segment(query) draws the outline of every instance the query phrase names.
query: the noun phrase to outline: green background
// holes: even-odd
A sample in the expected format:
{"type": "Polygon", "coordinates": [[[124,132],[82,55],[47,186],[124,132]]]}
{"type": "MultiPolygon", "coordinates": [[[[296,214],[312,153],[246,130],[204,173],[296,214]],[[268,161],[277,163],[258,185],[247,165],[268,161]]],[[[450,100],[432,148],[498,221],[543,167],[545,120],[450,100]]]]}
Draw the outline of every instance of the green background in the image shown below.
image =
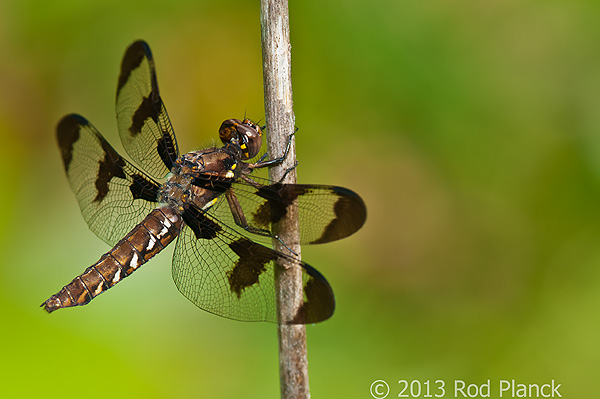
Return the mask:
{"type": "MultiPolygon", "coordinates": [[[[391,386],[390,398],[401,392],[398,380],[445,380],[448,390],[445,397],[455,397],[450,386],[457,379],[479,384],[492,380],[491,397],[498,397],[498,380],[513,379],[520,383],[560,383],[562,397],[587,398],[595,395],[600,361],[600,67],[600,3],[593,1],[516,1],[331,0],[326,2],[293,1],[290,9],[299,181],[350,187],[362,195],[368,207],[368,222],[358,234],[340,242],[303,250],[303,258],[326,275],[335,290],[338,308],[332,320],[307,327],[311,392],[314,398],[368,398],[371,382],[384,378],[391,386]]],[[[258,1],[18,1],[0,2],[0,167],[3,211],[0,224],[0,397],[125,397],[130,398],[279,397],[276,326],[263,323],[237,323],[202,312],[179,294],[170,277],[171,248],[166,250],[139,272],[86,307],[45,314],[38,305],[98,259],[109,248],[88,230],[65,178],[54,136],[55,123],[66,113],[77,112],[89,118],[119,151],[114,112],[114,96],[121,57],[127,45],[139,37],[148,41],[154,53],[161,92],[184,152],[211,144],[222,120],[233,117],[264,118],[258,1]]]]}

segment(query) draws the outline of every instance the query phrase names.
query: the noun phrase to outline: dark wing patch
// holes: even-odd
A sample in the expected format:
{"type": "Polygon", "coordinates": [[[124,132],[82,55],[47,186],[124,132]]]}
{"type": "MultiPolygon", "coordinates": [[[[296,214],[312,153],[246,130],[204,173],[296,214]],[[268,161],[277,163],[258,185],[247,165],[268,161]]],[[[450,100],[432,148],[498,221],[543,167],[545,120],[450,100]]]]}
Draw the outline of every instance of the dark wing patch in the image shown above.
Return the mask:
{"type": "Polygon", "coordinates": [[[104,158],[99,163],[99,168],[95,184],[97,190],[97,194],[94,201],[100,203],[108,194],[109,190],[108,183],[114,178],[126,179],[124,168],[125,166],[125,161],[103,138],[100,143],[105,154],[104,158]]]}
{"type": "Polygon", "coordinates": [[[331,198],[335,197],[337,198],[333,203],[333,212],[335,216],[330,221],[324,229],[320,237],[310,242],[312,244],[318,244],[330,242],[344,238],[352,234],[361,228],[364,224],[366,220],[366,207],[361,197],[351,190],[341,187],[330,187],[331,198]]]}
{"type": "Polygon", "coordinates": [[[135,41],[127,50],[122,61],[120,74],[117,87],[117,96],[125,84],[129,81],[131,73],[135,70],[139,68],[140,65],[145,58],[152,60],[151,52],[147,43],[140,41],[135,41]]]}
{"type": "Polygon", "coordinates": [[[84,118],[76,114],[72,114],[60,120],[56,131],[61,133],[57,135],[57,138],[63,161],[65,171],[69,174],[69,170],[73,157],[73,149],[74,145],[79,139],[81,125],[87,124],[87,120],[84,118]]]}
{"type": "MultiPolygon", "coordinates": [[[[327,280],[315,269],[294,257],[286,255],[252,241],[223,224],[214,237],[198,239],[195,231],[187,223],[180,234],[174,255],[172,275],[178,290],[195,305],[209,312],[231,319],[243,321],[265,321],[288,324],[304,324],[320,322],[328,318],[333,314],[335,303],[333,292],[327,280]],[[292,268],[300,271],[302,275],[304,297],[294,306],[297,310],[291,319],[280,321],[277,314],[277,290],[274,275],[287,268],[292,268]]],[[[203,214],[203,219],[198,220],[195,224],[218,223],[208,215],[203,214]]],[[[212,227],[208,227],[208,231],[215,231],[212,227]]]]}
{"type": "Polygon", "coordinates": [[[57,138],[68,180],[79,204],[83,216],[92,231],[108,244],[113,245],[117,242],[149,213],[156,206],[159,184],[121,157],[89,122],[80,115],[71,114],[64,117],[57,126],[57,138]]]}
{"type": "Polygon", "coordinates": [[[221,228],[218,224],[206,216],[203,211],[200,210],[193,206],[190,206],[183,214],[183,218],[185,222],[193,231],[197,239],[212,239],[216,237],[221,228]]]}
{"type": "MultiPolygon", "coordinates": [[[[157,141],[157,151],[159,156],[163,163],[169,171],[173,168],[173,163],[178,157],[178,151],[177,144],[172,128],[163,131],[163,137],[157,141]]],[[[170,122],[169,125],[170,128],[170,122]]]]}
{"type": "Polygon", "coordinates": [[[260,275],[265,272],[267,264],[276,259],[276,253],[268,248],[244,238],[241,238],[228,244],[230,249],[239,257],[233,268],[227,272],[227,275],[231,291],[237,295],[238,299],[240,298],[244,289],[252,286],[258,282],[260,275]]]}
{"type": "MultiPolygon", "coordinates": [[[[287,214],[290,207],[297,207],[299,216],[300,232],[300,244],[318,244],[338,240],[354,233],[366,222],[366,207],[361,197],[353,191],[337,186],[293,184],[270,184],[265,180],[252,177],[253,184],[243,180],[232,184],[232,189],[236,196],[248,224],[252,227],[251,231],[272,231],[272,224],[276,223],[287,214]]],[[[207,212],[230,225],[243,235],[249,232],[236,225],[231,210],[226,201],[220,201],[207,212]]],[[[270,236],[252,235],[252,239],[267,245],[271,244],[270,236]]]]}
{"type": "Polygon", "coordinates": [[[136,110],[133,114],[131,124],[128,130],[131,135],[135,136],[141,133],[145,123],[147,119],[151,119],[155,124],[158,122],[158,114],[154,108],[153,105],[152,93],[150,92],[149,97],[144,97],[136,110]]]}
{"type": "Polygon", "coordinates": [[[331,307],[324,307],[320,304],[330,302],[330,297],[333,297],[333,292],[323,289],[321,281],[325,280],[321,273],[309,265],[304,264],[304,266],[312,277],[305,282],[303,288],[304,296],[303,303],[299,306],[295,315],[287,324],[310,324],[309,320],[324,320],[330,317],[334,310],[335,306],[335,302],[331,302],[331,307]]]}
{"type": "Polygon", "coordinates": [[[127,49],[122,62],[117,88],[116,104],[117,120],[121,139],[124,147],[131,158],[154,178],[162,178],[171,170],[173,163],[179,156],[179,151],[171,123],[159,93],[153,57],[147,44],[142,41],[136,41],[127,49]]]}
{"type": "Polygon", "coordinates": [[[254,222],[259,226],[267,228],[272,224],[279,222],[287,213],[288,209],[299,196],[306,193],[306,187],[298,185],[275,183],[275,184],[263,186],[256,191],[256,195],[266,200],[256,211],[253,215],[254,222]]]}
{"type": "Polygon", "coordinates": [[[159,188],[158,184],[154,181],[141,174],[131,174],[132,183],[130,186],[130,191],[134,199],[140,199],[152,202],[156,202],[158,194],[159,188]]]}

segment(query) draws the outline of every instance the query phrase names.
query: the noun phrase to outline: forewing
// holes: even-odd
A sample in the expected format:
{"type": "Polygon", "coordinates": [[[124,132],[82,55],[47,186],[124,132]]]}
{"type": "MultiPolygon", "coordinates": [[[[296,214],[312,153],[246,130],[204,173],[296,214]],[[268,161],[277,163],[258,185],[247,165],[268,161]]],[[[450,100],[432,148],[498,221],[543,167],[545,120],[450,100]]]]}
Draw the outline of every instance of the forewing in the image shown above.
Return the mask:
{"type": "Polygon", "coordinates": [[[154,178],[162,178],[171,170],[173,162],[178,158],[179,151],[173,129],[165,107],[160,97],[153,58],[149,46],[143,41],[136,41],[127,49],[123,59],[118,83],[116,99],[116,108],[118,127],[123,146],[131,158],[144,170],[154,178]]]}
{"type": "MultiPolygon", "coordinates": [[[[284,217],[290,208],[297,206],[298,210],[300,226],[300,244],[317,244],[329,242],[344,238],[354,233],[364,225],[366,218],[366,208],[364,202],[360,196],[351,190],[339,186],[271,183],[253,176],[252,181],[241,181],[233,184],[231,189],[238,201],[248,224],[258,230],[272,231],[272,226],[284,217]]],[[[221,200],[208,212],[229,224],[234,224],[231,210],[227,201],[221,200]]],[[[257,240],[266,243],[270,242],[270,237],[262,238],[256,236],[257,240]]]]}
{"type": "Polygon", "coordinates": [[[92,231],[108,244],[113,245],[117,242],[149,213],[156,205],[158,190],[158,184],[119,155],[90,123],[80,115],[71,114],[64,117],[57,126],[57,138],[68,180],[79,204],[83,216],[92,231]]]}
{"type": "Polygon", "coordinates": [[[254,242],[200,211],[184,214],[185,226],[180,234],[174,255],[172,273],[175,284],[181,293],[197,306],[209,312],[231,319],[243,321],[264,321],[287,324],[308,324],[322,321],[332,316],[335,306],[335,302],[332,290],[326,279],[315,269],[301,261],[254,242]],[[285,320],[278,320],[277,311],[277,291],[275,281],[275,274],[281,267],[290,267],[302,273],[303,291],[303,299],[294,305],[294,316],[285,320]]]}

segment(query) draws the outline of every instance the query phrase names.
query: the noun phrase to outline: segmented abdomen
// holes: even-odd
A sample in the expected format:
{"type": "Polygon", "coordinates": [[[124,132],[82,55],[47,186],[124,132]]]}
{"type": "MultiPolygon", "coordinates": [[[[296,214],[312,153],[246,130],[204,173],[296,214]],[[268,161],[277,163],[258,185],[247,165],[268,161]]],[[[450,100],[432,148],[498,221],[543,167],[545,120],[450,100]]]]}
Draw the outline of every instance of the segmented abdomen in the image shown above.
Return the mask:
{"type": "Polygon", "coordinates": [[[53,295],[41,305],[49,313],[62,308],[88,304],[92,299],[108,289],[129,275],[163,249],[178,236],[182,223],[182,217],[166,205],[155,209],[139,224],[98,261],[60,290],[57,294],[53,295]]]}

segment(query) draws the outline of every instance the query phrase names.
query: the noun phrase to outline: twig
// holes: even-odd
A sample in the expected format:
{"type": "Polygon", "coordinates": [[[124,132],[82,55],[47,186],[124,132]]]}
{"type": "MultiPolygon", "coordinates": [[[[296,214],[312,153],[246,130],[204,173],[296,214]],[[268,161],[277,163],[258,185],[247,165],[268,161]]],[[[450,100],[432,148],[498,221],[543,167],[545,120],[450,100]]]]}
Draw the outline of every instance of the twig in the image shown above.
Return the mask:
{"type": "MultiPolygon", "coordinates": [[[[268,131],[267,139],[268,151],[272,158],[284,153],[288,137],[295,130],[295,117],[293,110],[291,75],[291,51],[289,29],[289,13],[287,0],[261,0],[261,26],[265,108],[268,131]]],[[[281,397],[286,399],[310,398],[308,378],[306,343],[306,331],[304,325],[286,325],[282,323],[278,326],[281,397]]],[[[277,275],[279,293],[278,304],[281,319],[291,320],[303,298],[301,271],[290,269],[277,275]]],[[[297,212],[292,213],[288,212],[288,216],[278,224],[276,233],[289,248],[300,256],[298,221],[297,212]]],[[[277,182],[295,162],[295,146],[293,142],[288,156],[282,166],[270,168],[270,178],[277,182]]],[[[296,183],[296,173],[293,169],[283,180],[287,183],[296,183]]],[[[273,244],[281,252],[289,251],[277,241],[273,244]]]]}

